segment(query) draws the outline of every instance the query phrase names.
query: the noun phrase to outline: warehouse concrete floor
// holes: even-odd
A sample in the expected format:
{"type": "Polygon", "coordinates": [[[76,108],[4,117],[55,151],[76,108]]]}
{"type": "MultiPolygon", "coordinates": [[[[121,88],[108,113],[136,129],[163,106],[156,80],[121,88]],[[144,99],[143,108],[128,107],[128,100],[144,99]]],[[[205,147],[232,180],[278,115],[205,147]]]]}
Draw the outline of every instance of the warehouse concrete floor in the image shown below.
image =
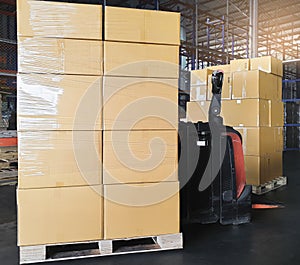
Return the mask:
{"type": "MultiPolygon", "coordinates": [[[[266,195],[265,198],[282,202],[287,206],[283,209],[257,210],[253,211],[253,220],[251,224],[238,226],[222,226],[217,224],[209,225],[195,225],[184,228],[184,250],[176,251],[166,251],[162,252],[104,257],[71,261],[58,262],[57,264],[66,265],[70,264],[75,265],[83,264],[86,265],[94,265],[99,264],[104,265],[141,264],[145,265],[150,264],[159,264],[186,265],[190,264],[213,265],[225,264],[238,265],[269,265],[300,264],[300,228],[299,224],[300,216],[300,152],[287,152],[284,156],[284,172],[288,179],[288,187],[283,187],[266,195]]],[[[0,261],[1,265],[14,265],[18,264],[18,249],[16,246],[16,223],[15,190],[15,186],[7,186],[5,187],[0,187],[0,261]]],[[[53,263],[43,263],[46,264],[55,264],[53,263]]]]}

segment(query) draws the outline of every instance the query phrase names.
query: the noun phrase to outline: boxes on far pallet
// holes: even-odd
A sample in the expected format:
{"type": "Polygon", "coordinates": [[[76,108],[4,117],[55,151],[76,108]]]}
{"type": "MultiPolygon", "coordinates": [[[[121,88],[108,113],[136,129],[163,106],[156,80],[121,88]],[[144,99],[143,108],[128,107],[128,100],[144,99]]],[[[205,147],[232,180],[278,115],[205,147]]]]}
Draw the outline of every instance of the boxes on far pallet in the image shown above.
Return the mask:
{"type": "Polygon", "coordinates": [[[236,99],[259,98],[264,99],[281,100],[281,92],[278,86],[278,77],[274,75],[263,72],[259,70],[253,70],[251,71],[244,71],[234,72],[232,75],[232,99],[236,99]]]}
{"type": "Polygon", "coordinates": [[[107,6],[105,9],[105,40],[114,41],[134,42],[143,43],[151,43],[175,45],[180,45],[180,14],[178,13],[161,11],[146,10],[130,8],[123,8],[107,6]]]}
{"type": "Polygon", "coordinates": [[[268,180],[272,180],[276,178],[284,176],[283,175],[283,156],[282,151],[278,152],[275,152],[271,154],[271,179],[268,180]]]}
{"type": "Polygon", "coordinates": [[[207,99],[208,87],[207,85],[195,85],[190,87],[190,101],[202,101],[207,99]]]}
{"type": "Polygon", "coordinates": [[[150,236],[165,234],[179,233],[179,186],[178,182],[159,182],[161,183],[141,184],[136,184],[128,185],[124,184],[116,185],[104,185],[104,194],[105,198],[104,203],[104,239],[124,238],[150,236]]]}
{"type": "MultiPolygon", "coordinates": [[[[225,125],[229,126],[242,127],[247,126],[251,127],[262,126],[270,126],[270,104],[268,100],[258,99],[243,99],[241,100],[223,100],[221,108],[221,115],[223,118],[225,125]]],[[[207,122],[208,120],[208,114],[210,103],[210,101],[201,101],[197,102],[187,102],[187,120],[192,122],[196,122],[200,121],[207,122]]]]}
{"type": "Polygon", "coordinates": [[[46,130],[102,130],[102,125],[101,107],[102,99],[102,77],[96,76],[65,75],[41,74],[18,74],[17,81],[18,105],[17,122],[19,131],[46,130]]]}
{"type": "Polygon", "coordinates": [[[35,36],[48,37],[77,39],[85,39],[102,40],[102,5],[95,5],[53,2],[45,1],[23,0],[17,0],[17,32],[18,36],[22,36],[31,37],[35,36]]]}
{"type": "Polygon", "coordinates": [[[18,163],[19,173],[18,186],[20,189],[43,188],[71,186],[97,185],[102,183],[102,135],[101,131],[33,131],[29,132],[18,132],[18,163]]]}
{"type": "Polygon", "coordinates": [[[243,149],[244,155],[249,156],[247,155],[255,156],[271,154],[272,153],[283,150],[283,127],[235,127],[236,130],[240,132],[242,137],[243,143],[243,149]]]}
{"type": "Polygon", "coordinates": [[[283,76],[283,66],[282,61],[278,59],[271,56],[265,56],[261,57],[255,58],[250,59],[250,69],[253,70],[260,70],[265,72],[274,74],[281,77],[283,76]]]}
{"type": "MultiPolygon", "coordinates": [[[[223,82],[222,91],[222,96],[221,94],[222,100],[230,100],[232,96],[232,76],[230,72],[224,72],[223,82]]],[[[211,100],[212,98],[212,82],[211,84],[212,75],[209,75],[208,77],[209,83],[208,81],[207,99],[207,100],[211,100]]]]}
{"type": "Polygon", "coordinates": [[[104,44],[104,74],[111,76],[127,76],[163,78],[174,78],[178,79],[179,75],[179,65],[178,67],[179,59],[179,46],[151,44],[116,42],[110,42],[106,41],[104,44]]]}
{"type": "Polygon", "coordinates": [[[264,184],[268,181],[272,179],[271,174],[271,165],[270,161],[271,159],[270,155],[256,156],[247,156],[248,155],[244,156],[244,158],[245,163],[246,179],[247,184],[258,186],[259,185],[264,184]]]}
{"type": "Polygon", "coordinates": [[[146,78],[122,77],[113,77],[105,76],[103,84],[103,121],[104,130],[129,130],[176,129],[178,126],[178,79],[172,79],[146,78]]]}
{"type": "Polygon", "coordinates": [[[190,83],[191,87],[194,86],[203,85],[207,85],[211,82],[211,78],[209,81],[209,75],[211,75],[213,71],[207,68],[203,69],[197,70],[192,70],[190,76],[190,83]]]}
{"type": "Polygon", "coordinates": [[[284,124],[284,106],[282,101],[279,101],[273,100],[270,102],[271,106],[271,113],[270,111],[271,117],[271,125],[274,126],[281,126],[281,128],[284,124]]]}
{"type": "Polygon", "coordinates": [[[64,74],[96,75],[103,75],[103,49],[101,41],[67,39],[44,38],[37,37],[18,37],[18,69],[19,73],[41,73],[64,74]]]}
{"type": "Polygon", "coordinates": [[[102,185],[96,186],[54,188],[24,190],[18,189],[17,192],[18,216],[18,246],[28,246],[74,242],[90,241],[103,239],[102,229],[103,231],[103,198],[100,196],[102,185]]]}
{"type": "Polygon", "coordinates": [[[131,183],[141,183],[167,181],[178,181],[178,176],[177,170],[178,164],[178,157],[177,153],[178,145],[177,134],[176,130],[166,130],[162,131],[158,130],[147,130],[143,131],[103,131],[103,183],[106,184],[131,183]]]}
{"type": "Polygon", "coordinates": [[[231,71],[231,69],[230,64],[225,64],[227,65],[219,65],[206,67],[209,69],[214,71],[217,70],[221,70],[225,73],[230,73],[231,71]]]}
{"type": "Polygon", "coordinates": [[[230,63],[230,67],[232,74],[233,72],[242,71],[246,71],[250,69],[250,60],[248,59],[237,59],[235,60],[231,60],[230,63]]]}

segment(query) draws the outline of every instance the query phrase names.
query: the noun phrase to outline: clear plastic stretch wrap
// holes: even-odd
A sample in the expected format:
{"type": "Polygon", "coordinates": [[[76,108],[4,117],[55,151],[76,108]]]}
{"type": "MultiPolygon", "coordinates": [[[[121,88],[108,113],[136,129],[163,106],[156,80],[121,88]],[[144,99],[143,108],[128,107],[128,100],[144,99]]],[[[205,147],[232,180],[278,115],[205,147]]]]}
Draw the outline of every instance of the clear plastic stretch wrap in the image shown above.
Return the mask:
{"type": "Polygon", "coordinates": [[[103,48],[102,41],[84,40],[66,39],[31,37],[18,37],[18,69],[19,73],[41,73],[64,74],[95,75],[103,75],[103,48]]]}
{"type": "Polygon", "coordinates": [[[17,30],[18,36],[22,36],[31,37],[36,36],[45,37],[66,38],[79,39],[102,40],[102,5],[97,5],[77,4],[62,2],[63,3],[45,1],[25,0],[17,0],[17,23],[18,27],[17,30]]]}
{"type": "Polygon", "coordinates": [[[18,95],[17,102],[18,114],[17,119],[18,131],[30,130],[34,131],[39,130],[102,130],[101,106],[102,98],[101,94],[102,88],[102,77],[96,76],[62,75],[42,74],[18,74],[17,83],[17,91],[18,95]]]}
{"type": "Polygon", "coordinates": [[[102,183],[102,168],[101,164],[102,150],[102,135],[101,131],[79,131],[75,132],[69,131],[31,131],[27,132],[18,132],[19,172],[19,178],[18,189],[44,188],[74,186],[97,185],[102,183]]]}

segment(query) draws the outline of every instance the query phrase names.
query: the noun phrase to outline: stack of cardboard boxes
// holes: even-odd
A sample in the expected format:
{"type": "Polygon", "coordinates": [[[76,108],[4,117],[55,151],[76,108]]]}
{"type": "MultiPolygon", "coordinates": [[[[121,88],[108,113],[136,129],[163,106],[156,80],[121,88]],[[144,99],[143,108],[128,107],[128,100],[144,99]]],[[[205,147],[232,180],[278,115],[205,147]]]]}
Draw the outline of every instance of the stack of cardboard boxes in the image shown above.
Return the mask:
{"type": "Polygon", "coordinates": [[[178,70],[172,65],[177,63],[179,39],[179,14],[107,7],[104,26],[102,23],[102,7],[98,5],[75,4],[27,0],[19,0],[18,5],[18,139],[19,157],[18,212],[18,245],[23,246],[74,242],[175,233],[179,233],[179,208],[177,166],[177,133],[173,125],[177,123],[177,88],[178,70]],[[168,120],[157,117],[159,112],[168,108],[168,120]],[[143,117],[145,108],[150,114],[148,118],[143,117]],[[153,21],[165,26],[159,30],[153,21]],[[161,105],[157,107],[153,100],[160,100],[161,105]],[[160,53],[164,62],[157,63],[160,53]]]}
{"type": "MultiPolygon", "coordinates": [[[[222,95],[222,110],[221,115],[224,119],[224,124],[235,128],[242,134],[247,180],[248,184],[257,185],[263,184],[282,175],[282,160],[283,138],[282,132],[283,120],[283,105],[281,101],[282,85],[282,62],[270,56],[260,58],[235,60],[231,61],[230,65],[211,67],[207,69],[192,71],[193,79],[199,82],[204,79],[207,84],[206,91],[199,92],[205,100],[199,101],[197,97],[193,97],[192,91],[193,87],[191,87],[191,98],[194,102],[189,102],[187,106],[187,119],[194,122],[201,121],[207,121],[208,112],[211,96],[211,71],[219,69],[224,71],[224,81],[222,95]]],[[[194,89],[198,89],[199,85],[196,85],[194,89]]]]}
{"type": "Polygon", "coordinates": [[[178,61],[180,34],[180,18],[178,14],[173,13],[110,7],[106,7],[105,12],[104,71],[103,94],[103,163],[104,205],[104,238],[119,238],[170,233],[179,233],[179,205],[177,163],[177,127],[178,119],[177,114],[178,88],[178,61]]]}

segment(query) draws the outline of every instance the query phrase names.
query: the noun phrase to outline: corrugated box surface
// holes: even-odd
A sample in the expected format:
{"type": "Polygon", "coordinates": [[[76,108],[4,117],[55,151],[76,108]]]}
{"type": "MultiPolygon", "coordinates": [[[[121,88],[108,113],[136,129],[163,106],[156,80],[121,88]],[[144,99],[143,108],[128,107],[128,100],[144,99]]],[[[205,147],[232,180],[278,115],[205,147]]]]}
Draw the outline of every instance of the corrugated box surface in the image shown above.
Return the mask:
{"type": "Polygon", "coordinates": [[[52,2],[46,1],[22,0],[17,0],[17,32],[18,36],[23,36],[30,37],[35,36],[78,39],[87,39],[102,40],[102,5],[94,5],[52,2]]]}
{"type": "Polygon", "coordinates": [[[191,71],[190,80],[190,82],[191,86],[206,85],[208,85],[211,81],[211,79],[208,79],[208,76],[212,74],[213,71],[207,68],[204,69],[196,70],[191,71]]]}
{"type": "Polygon", "coordinates": [[[123,238],[141,236],[150,236],[164,234],[179,233],[179,187],[178,182],[161,182],[163,183],[124,185],[104,185],[104,193],[105,197],[104,206],[104,238],[106,239],[123,238]]]}
{"type": "Polygon", "coordinates": [[[250,69],[250,60],[248,59],[238,59],[236,60],[231,60],[230,63],[230,67],[232,74],[233,72],[242,71],[246,71],[250,69]]]}
{"type": "Polygon", "coordinates": [[[101,131],[38,131],[34,132],[18,132],[18,154],[19,176],[18,187],[23,189],[71,186],[94,185],[101,184],[102,180],[102,138],[101,131]]]}
{"type": "Polygon", "coordinates": [[[177,46],[166,45],[133,43],[115,42],[110,42],[106,41],[104,44],[104,74],[112,76],[128,76],[143,77],[166,78],[174,78],[178,79],[179,71],[178,63],[179,57],[179,47],[177,46]]]}
{"type": "Polygon", "coordinates": [[[155,130],[151,131],[103,131],[103,184],[122,183],[141,183],[165,181],[178,181],[178,176],[177,169],[178,165],[177,150],[178,149],[177,142],[177,133],[175,130],[171,131],[162,131],[155,130]]]}
{"type": "Polygon", "coordinates": [[[217,70],[221,70],[225,73],[230,73],[231,71],[231,69],[230,64],[225,64],[227,65],[219,65],[206,67],[209,69],[214,71],[217,70]]]}
{"type": "Polygon", "coordinates": [[[105,40],[114,41],[134,42],[145,43],[154,43],[163,44],[180,45],[180,13],[158,11],[134,9],[132,8],[105,7],[105,40]]]}
{"type": "Polygon", "coordinates": [[[102,129],[101,114],[101,106],[102,98],[101,93],[102,81],[102,77],[94,76],[64,75],[59,75],[23,74],[19,74],[17,83],[18,103],[18,131],[31,130],[97,130],[102,129]]]}
{"type": "Polygon", "coordinates": [[[264,57],[254,58],[250,59],[250,69],[253,70],[260,70],[265,72],[270,73],[277,75],[281,77],[283,76],[283,68],[282,61],[278,59],[271,56],[262,56],[264,57]]]}
{"type": "MultiPolygon", "coordinates": [[[[232,76],[230,72],[224,72],[223,82],[222,93],[222,99],[229,100],[232,98],[232,76]]],[[[211,82],[212,78],[212,75],[209,75],[208,78],[208,87],[207,94],[208,92],[207,99],[207,100],[211,100],[212,98],[212,86],[211,82]]]]}
{"type": "Polygon", "coordinates": [[[46,244],[100,240],[103,238],[103,205],[103,198],[95,191],[99,192],[102,186],[76,187],[56,188],[44,189],[22,190],[17,190],[18,210],[18,246],[46,244]]]}
{"type": "Polygon", "coordinates": [[[103,62],[103,49],[101,41],[67,39],[42,38],[38,37],[19,37],[18,42],[18,69],[19,73],[43,73],[66,74],[95,75],[103,75],[103,70],[102,64],[103,62]]]}
{"type": "Polygon", "coordinates": [[[232,80],[232,99],[243,99],[252,98],[269,99],[280,100],[279,96],[280,97],[278,85],[277,76],[270,74],[258,70],[246,71],[234,72],[232,80]]]}
{"type": "Polygon", "coordinates": [[[105,130],[124,130],[165,129],[176,129],[178,125],[178,80],[176,79],[141,78],[119,77],[109,77],[105,76],[103,84],[103,125],[105,130]]]}
{"type": "MultiPolygon", "coordinates": [[[[222,104],[221,115],[224,120],[224,125],[242,127],[247,126],[251,127],[262,126],[270,126],[270,104],[268,100],[258,99],[245,99],[241,100],[233,100],[223,101],[222,104]]],[[[201,101],[199,102],[187,102],[187,117],[188,121],[196,122],[199,121],[208,122],[208,113],[210,101],[201,101]]]]}
{"type": "Polygon", "coordinates": [[[271,122],[272,126],[283,126],[284,124],[284,106],[282,101],[277,101],[273,100],[271,103],[271,122]]]}
{"type": "Polygon", "coordinates": [[[243,147],[244,155],[249,155],[256,156],[270,154],[279,151],[283,150],[283,127],[234,127],[241,133],[243,141],[243,147]]]}
{"type": "Polygon", "coordinates": [[[207,85],[196,85],[198,86],[194,86],[190,87],[190,101],[202,101],[207,99],[208,87],[207,85]]]}

